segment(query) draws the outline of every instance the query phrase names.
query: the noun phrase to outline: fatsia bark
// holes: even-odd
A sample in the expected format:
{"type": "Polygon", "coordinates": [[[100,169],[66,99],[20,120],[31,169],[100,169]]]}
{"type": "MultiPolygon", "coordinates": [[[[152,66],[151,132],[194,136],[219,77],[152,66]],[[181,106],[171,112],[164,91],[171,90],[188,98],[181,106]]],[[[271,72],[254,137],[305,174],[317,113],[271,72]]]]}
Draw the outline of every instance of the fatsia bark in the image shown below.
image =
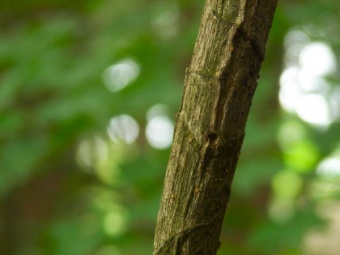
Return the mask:
{"type": "Polygon", "coordinates": [[[207,0],[204,9],[198,37],[195,46],[191,64],[186,73],[182,104],[178,113],[173,144],[166,174],[162,199],[157,222],[154,246],[154,255],[199,255],[216,254],[219,247],[219,237],[224,216],[230,195],[232,181],[238,158],[245,133],[246,122],[259,75],[261,64],[264,58],[267,39],[276,6],[278,0],[207,0]]]}

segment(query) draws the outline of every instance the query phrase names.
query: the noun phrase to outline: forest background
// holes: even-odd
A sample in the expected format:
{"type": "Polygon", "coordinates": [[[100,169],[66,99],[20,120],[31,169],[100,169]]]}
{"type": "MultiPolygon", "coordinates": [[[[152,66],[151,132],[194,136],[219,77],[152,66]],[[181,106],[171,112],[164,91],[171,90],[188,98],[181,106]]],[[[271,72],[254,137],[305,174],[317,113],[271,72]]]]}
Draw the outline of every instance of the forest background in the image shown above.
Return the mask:
{"type": "MultiPolygon", "coordinates": [[[[152,253],[154,230],[176,114],[180,104],[185,69],[189,64],[200,21],[204,1],[185,0],[164,0],[158,1],[136,0],[15,1],[0,0],[0,254],[15,255],[147,255],[152,253]]],[[[335,255],[340,253],[338,238],[340,231],[340,67],[340,6],[336,1],[313,0],[307,1],[286,0],[279,1],[258,86],[247,125],[245,139],[233,184],[232,194],[221,236],[222,245],[219,254],[335,255]]]]}

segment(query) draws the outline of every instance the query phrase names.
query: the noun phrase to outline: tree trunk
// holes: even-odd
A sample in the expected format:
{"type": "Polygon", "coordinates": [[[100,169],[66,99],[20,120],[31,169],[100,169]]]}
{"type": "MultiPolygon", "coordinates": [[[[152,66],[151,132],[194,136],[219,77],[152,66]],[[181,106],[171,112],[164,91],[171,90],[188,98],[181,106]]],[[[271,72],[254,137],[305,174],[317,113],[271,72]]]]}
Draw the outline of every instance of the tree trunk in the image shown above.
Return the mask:
{"type": "Polygon", "coordinates": [[[261,64],[264,59],[266,44],[273,17],[277,0],[207,0],[205,6],[191,64],[186,73],[182,104],[178,113],[174,140],[166,174],[161,204],[159,212],[154,245],[154,255],[199,255],[215,255],[219,247],[219,238],[226,208],[229,199],[232,181],[244,136],[246,122],[259,75],[261,64]]]}

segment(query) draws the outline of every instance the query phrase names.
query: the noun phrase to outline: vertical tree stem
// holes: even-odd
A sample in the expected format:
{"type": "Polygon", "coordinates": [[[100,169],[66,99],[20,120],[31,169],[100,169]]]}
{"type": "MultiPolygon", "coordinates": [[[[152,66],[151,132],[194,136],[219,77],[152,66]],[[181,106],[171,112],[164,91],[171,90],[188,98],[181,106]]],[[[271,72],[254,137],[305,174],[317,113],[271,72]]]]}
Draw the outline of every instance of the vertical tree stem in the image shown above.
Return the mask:
{"type": "Polygon", "coordinates": [[[178,113],[174,140],[166,174],[161,204],[159,212],[154,245],[154,255],[199,255],[215,255],[219,247],[219,238],[222,224],[230,193],[232,181],[243,139],[246,122],[259,75],[261,64],[264,59],[266,44],[276,5],[278,0],[207,0],[205,5],[198,37],[195,46],[191,64],[186,73],[182,104],[178,113]]]}

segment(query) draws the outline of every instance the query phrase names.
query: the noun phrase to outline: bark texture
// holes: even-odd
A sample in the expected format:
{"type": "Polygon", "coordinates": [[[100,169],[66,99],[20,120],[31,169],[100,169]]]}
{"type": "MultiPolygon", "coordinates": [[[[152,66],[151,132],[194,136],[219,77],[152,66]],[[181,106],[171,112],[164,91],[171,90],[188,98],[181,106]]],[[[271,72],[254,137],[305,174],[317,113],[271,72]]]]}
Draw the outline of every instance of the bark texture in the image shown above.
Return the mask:
{"type": "Polygon", "coordinates": [[[161,204],[159,212],[154,245],[154,255],[215,255],[219,247],[219,240],[223,219],[230,195],[231,185],[239,154],[245,133],[245,127],[254,92],[256,88],[260,69],[265,53],[266,44],[276,5],[278,0],[207,0],[205,5],[198,37],[195,46],[191,64],[186,73],[182,104],[178,113],[174,140],[166,174],[161,204]]]}

